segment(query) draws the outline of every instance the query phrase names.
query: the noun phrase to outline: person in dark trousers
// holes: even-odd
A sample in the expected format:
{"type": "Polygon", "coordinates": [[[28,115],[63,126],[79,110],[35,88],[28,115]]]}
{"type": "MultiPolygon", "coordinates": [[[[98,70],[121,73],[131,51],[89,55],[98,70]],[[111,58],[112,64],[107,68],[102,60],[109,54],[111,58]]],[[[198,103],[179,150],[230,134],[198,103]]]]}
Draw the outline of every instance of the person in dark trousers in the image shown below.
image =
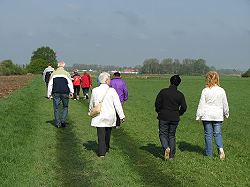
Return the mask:
{"type": "Polygon", "coordinates": [[[74,70],[74,75],[72,77],[73,81],[72,79],[73,83],[74,91],[74,100],[79,100],[80,96],[79,98],[80,91],[81,81],[81,77],[78,72],[77,69],[75,72],[74,70]]]}
{"type": "Polygon", "coordinates": [[[68,107],[69,97],[73,97],[74,90],[72,80],[70,74],[66,71],[64,69],[65,65],[64,61],[60,61],[59,63],[58,61],[58,68],[52,73],[51,78],[48,85],[48,98],[52,98],[53,96],[53,103],[55,122],[55,127],[65,127],[66,125],[66,120],[68,112],[68,107]],[[62,112],[59,111],[59,107],[62,102],[63,108],[62,112]]]}
{"type": "Polygon", "coordinates": [[[170,160],[174,159],[175,154],[176,150],[176,135],[175,137],[177,127],[180,120],[180,116],[184,114],[187,109],[185,98],[183,93],[177,90],[177,88],[181,82],[181,77],[180,79],[179,75],[175,75],[170,78],[170,84],[169,88],[165,88],[160,91],[157,96],[155,102],[155,110],[158,114],[159,126],[159,136],[161,144],[163,149],[164,155],[164,159],[166,160],[170,160]]]}
{"type": "Polygon", "coordinates": [[[92,82],[91,77],[89,74],[90,73],[85,72],[84,73],[81,78],[81,85],[83,92],[84,99],[88,99],[89,97],[89,91],[92,86],[92,82]]]}
{"type": "MultiPolygon", "coordinates": [[[[115,89],[118,95],[122,105],[124,104],[124,102],[128,100],[128,91],[125,81],[121,78],[121,74],[119,72],[115,72],[112,79],[111,78],[110,87],[111,87],[115,89]]],[[[116,112],[116,118],[117,116],[116,123],[116,128],[119,128],[121,124],[121,119],[120,119],[118,114],[116,112]]]]}

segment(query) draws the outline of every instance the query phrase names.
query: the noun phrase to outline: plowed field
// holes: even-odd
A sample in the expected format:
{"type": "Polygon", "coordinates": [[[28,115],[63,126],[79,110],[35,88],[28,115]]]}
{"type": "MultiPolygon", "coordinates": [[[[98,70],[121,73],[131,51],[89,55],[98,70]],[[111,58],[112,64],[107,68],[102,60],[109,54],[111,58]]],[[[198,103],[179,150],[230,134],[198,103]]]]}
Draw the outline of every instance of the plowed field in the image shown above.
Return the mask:
{"type": "Polygon", "coordinates": [[[16,76],[0,76],[0,98],[8,95],[15,90],[19,89],[27,85],[28,81],[32,79],[35,76],[31,75],[18,75],[16,76]]]}

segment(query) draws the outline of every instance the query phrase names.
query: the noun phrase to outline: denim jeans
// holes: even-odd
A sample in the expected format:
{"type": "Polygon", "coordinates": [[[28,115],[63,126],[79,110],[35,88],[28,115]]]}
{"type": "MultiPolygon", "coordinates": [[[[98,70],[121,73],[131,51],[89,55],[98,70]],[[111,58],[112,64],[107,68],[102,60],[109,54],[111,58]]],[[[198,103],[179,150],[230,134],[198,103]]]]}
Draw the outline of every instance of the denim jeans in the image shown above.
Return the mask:
{"type": "Polygon", "coordinates": [[[174,158],[174,157],[176,150],[176,135],[175,137],[177,127],[179,122],[177,121],[167,121],[159,120],[159,136],[163,150],[164,153],[165,151],[165,150],[168,146],[170,149],[170,158],[174,158]]]}
{"type": "Polygon", "coordinates": [[[69,95],[67,94],[54,93],[52,96],[53,96],[53,103],[54,111],[55,125],[60,127],[61,123],[65,123],[67,117],[68,111],[68,105],[69,99],[69,95]],[[62,111],[60,111],[60,108],[61,102],[63,106],[62,107],[62,111]]]}
{"type": "Polygon", "coordinates": [[[219,152],[219,148],[223,148],[222,135],[221,127],[222,123],[223,122],[213,121],[203,121],[204,130],[205,146],[205,154],[212,157],[213,153],[213,151],[212,141],[214,135],[216,145],[219,152]]]}

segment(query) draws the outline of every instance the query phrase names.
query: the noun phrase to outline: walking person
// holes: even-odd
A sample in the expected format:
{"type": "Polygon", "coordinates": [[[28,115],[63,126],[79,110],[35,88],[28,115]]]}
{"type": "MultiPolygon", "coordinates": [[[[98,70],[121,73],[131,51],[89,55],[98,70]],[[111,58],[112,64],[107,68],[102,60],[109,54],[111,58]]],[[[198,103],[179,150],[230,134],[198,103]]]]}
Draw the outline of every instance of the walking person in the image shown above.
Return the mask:
{"type": "Polygon", "coordinates": [[[181,77],[180,79],[179,75],[175,75],[170,78],[170,84],[169,88],[165,88],[160,91],[157,96],[155,102],[155,110],[158,114],[159,126],[159,136],[162,148],[163,148],[164,155],[164,159],[166,160],[170,160],[174,159],[175,154],[176,150],[176,131],[178,124],[180,120],[180,116],[184,114],[187,108],[185,98],[183,93],[177,90],[177,88],[181,82],[181,77]]]}
{"type": "Polygon", "coordinates": [[[86,72],[85,71],[81,78],[81,86],[83,91],[83,95],[85,99],[88,99],[89,97],[89,89],[90,89],[92,85],[92,81],[90,75],[86,72]]]}
{"type": "Polygon", "coordinates": [[[222,124],[224,117],[229,118],[229,108],[225,91],[221,86],[220,88],[219,74],[215,71],[209,71],[206,76],[206,87],[202,91],[197,111],[196,116],[196,120],[201,120],[203,124],[204,128],[205,150],[205,155],[211,157],[213,156],[213,151],[212,140],[214,136],[220,160],[225,160],[225,155],[223,146],[222,133],[222,124]]]}
{"type": "Polygon", "coordinates": [[[46,89],[48,89],[48,85],[51,75],[54,71],[54,68],[50,65],[52,64],[48,64],[48,66],[44,69],[43,74],[43,79],[46,84],[46,89]]]}
{"type": "Polygon", "coordinates": [[[74,92],[74,100],[79,100],[80,89],[81,81],[81,77],[78,72],[77,69],[75,72],[74,70],[74,75],[72,77],[73,81],[72,79],[73,82],[74,92]]]}
{"type": "MultiPolygon", "coordinates": [[[[111,87],[115,89],[119,97],[120,101],[123,106],[124,102],[128,100],[128,91],[126,83],[121,77],[121,74],[119,72],[115,72],[112,79],[111,78],[110,87],[111,87]]],[[[120,119],[118,114],[116,113],[117,120],[116,121],[116,128],[119,128],[121,123],[121,119],[120,119]]]]}
{"type": "Polygon", "coordinates": [[[55,127],[65,127],[66,125],[66,120],[68,112],[68,107],[69,97],[72,97],[74,92],[73,86],[70,74],[66,71],[64,69],[65,65],[65,61],[62,61],[58,62],[58,68],[52,73],[51,78],[48,85],[48,98],[54,97],[53,98],[54,117],[55,119],[55,127]],[[59,110],[61,103],[63,108],[61,112],[59,110]]]}
{"type": "Polygon", "coordinates": [[[91,122],[91,126],[95,127],[97,128],[98,144],[98,154],[100,157],[104,157],[109,150],[110,146],[110,141],[112,126],[113,128],[116,124],[116,112],[117,112],[121,120],[124,121],[125,117],[122,106],[117,93],[114,88],[110,88],[110,74],[104,72],[99,75],[99,77],[100,85],[92,90],[91,99],[90,98],[89,109],[89,113],[97,104],[101,103],[101,110],[100,114],[95,117],[92,118],[91,122]]]}

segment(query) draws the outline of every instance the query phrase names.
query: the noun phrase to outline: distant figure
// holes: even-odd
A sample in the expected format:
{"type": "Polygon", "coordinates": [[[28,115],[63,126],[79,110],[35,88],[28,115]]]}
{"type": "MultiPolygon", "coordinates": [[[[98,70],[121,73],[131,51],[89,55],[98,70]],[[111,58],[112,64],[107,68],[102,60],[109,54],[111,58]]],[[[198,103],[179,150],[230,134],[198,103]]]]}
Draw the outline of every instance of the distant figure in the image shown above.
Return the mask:
{"type": "Polygon", "coordinates": [[[175,155],[176,149],[176,131],[180,118],[180,116],[184,114],[187,108],[186,102],[183,93],[177,90],[177,88],[181,82],[181,77],[180,79],[179,75],[175,75],[170,78],[170,84],[169,88],[165,88],[161,90],[157,96],[155,103],[155,110],[158,114],[159,126],[159,136],[163,150],[165,160],[173,160],[175,155]]]}
{"type": "Polygon", "coordinates": [[[75,72],[74,70],[74,75],[72,77],[73,81],[72,79],[73,83],[74,91],[74,98],[72,99],[76,100],[79,100],[79,96],[81,83],[81,76],[79,75],[77,69],[75,72]]]}
{"type": "Polygon", "coordinates": [[[43,80],[45,81],[46,85],[47,89],[48,88],[48,84],[50,79],[51,74],[54,72],[54,68],[50,65],[52,64],[48,64],[48,67],[44,69],[43,74],[43,80]]]}
{"type": "Polygon", "coordinates": [[[91,78],[89,74],[86,72],[85,71],[81,78],[81,86],[83,91],[83,95],[85,99],[88,99],[89,97],[89,89],[91,88],[92,84],[91,78]]]}
{"type": "Polygon", "coordinates": [[[206,76],[206,88],[203,89],[201,95],[196,115],[196,120],[202,120],[204,128],[205,148],[205,152],[206,156],[213,157],[213,151],[212,140],[213,136],[214,136],[220,160],[225,160],[225,155],[223,147],[222,136],[222,124],[224,117],[229,118],[229,108],[225,91],[220,86],[218,73],[214,71],[209,71],[206,76]]]}
{"type": "MultiPolygon", "coordinates": [[[[115,72],[112,79],[111,78],[110,87],[111,87],[115,89],[118,95],[122,105],[124,104],[124,102],[128,100],[128,91],[125,81],[121,78],[121,74],[119,72],[115,72]]],[[[121,123],[121,119],[120,119],[118,114],[116,113],[117,120],[116,121],[116,128],[119,128],[121,123]]]]}
{"type": "Polygon", "coordinates": [[[48,98],[52,98],[53,96],[53,103],[55,122],[55,127],[59,128],[60,126],[65,128],[66,124],[66,120],[68,112],[68,107],[69,97],[72,97],[74,92],[73,85],[70,74],[66,71],[64,69],[65,65],[64,61],[60,61],[59,63],[58,61],[58,68],[52,73],[51,78],[48,85],[48,98]],[[62,102],[63,108],[62,112],[59,111],[59,107],[62,102]]]}
{"type": "Polygon", "coordinates": [[[109,88],[110,82],[110,76],[108,73],[104,72],[99,75],[99,77],[100,85],[97,87],[93,89],[89,105],[89,111],[91,111],[93,107],[97,104],[101,102],[101,106],[102,105],[100,114],[97,116],[92,118],[91,122],[91,126],[95,127],[97,128],[98,144],[98,154],[100,157],[104,157],[107,151],[108,152],[109,152],[110,144],[110,139],[112,127],[116,126],[116,113],[118,113],[119,117],[123,122],[125,118],[125,117],[119,97],[117,93],[114,88],[109,88]]]}

